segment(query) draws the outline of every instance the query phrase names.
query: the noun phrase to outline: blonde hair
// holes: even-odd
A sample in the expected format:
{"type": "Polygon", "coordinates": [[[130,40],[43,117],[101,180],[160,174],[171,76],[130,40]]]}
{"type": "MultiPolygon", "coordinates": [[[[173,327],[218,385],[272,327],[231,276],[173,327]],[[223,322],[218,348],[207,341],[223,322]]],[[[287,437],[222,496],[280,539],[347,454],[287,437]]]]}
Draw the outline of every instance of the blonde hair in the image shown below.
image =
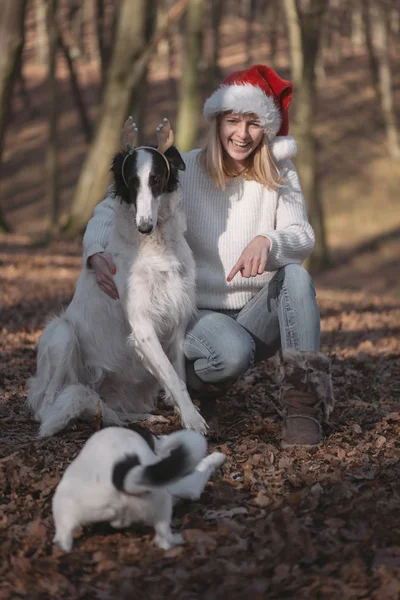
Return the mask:
{"type": "Polygon", "coordinates": [[[206,142],[199,155],[200,166],[210,177],[217,187],[225,189],[227,183],[230,178],[240,175],[247,180],[253,180],[264,185],[270,189],[274,190],[278,188],[283,180],[270,149],[267,136],[265,134],[259,145],[247,159],[246,164],[243,170],[239,171],[236,166],[222,146],[219,131],[221,115],[217,115],[211,122],[206,142]]]}

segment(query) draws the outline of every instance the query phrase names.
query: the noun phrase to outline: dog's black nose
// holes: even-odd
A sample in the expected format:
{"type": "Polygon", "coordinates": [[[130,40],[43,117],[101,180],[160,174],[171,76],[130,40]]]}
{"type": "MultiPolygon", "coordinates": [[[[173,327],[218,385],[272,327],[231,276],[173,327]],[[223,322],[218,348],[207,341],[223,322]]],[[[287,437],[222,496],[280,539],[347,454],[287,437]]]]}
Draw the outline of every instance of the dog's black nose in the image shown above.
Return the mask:
{"type": "Polygon", "coordinates": [[[154,226],[151,224],[146,223],[138,226],[138,230],[140,233],[148,235],[149,234],[153,232],[154,226]]]}

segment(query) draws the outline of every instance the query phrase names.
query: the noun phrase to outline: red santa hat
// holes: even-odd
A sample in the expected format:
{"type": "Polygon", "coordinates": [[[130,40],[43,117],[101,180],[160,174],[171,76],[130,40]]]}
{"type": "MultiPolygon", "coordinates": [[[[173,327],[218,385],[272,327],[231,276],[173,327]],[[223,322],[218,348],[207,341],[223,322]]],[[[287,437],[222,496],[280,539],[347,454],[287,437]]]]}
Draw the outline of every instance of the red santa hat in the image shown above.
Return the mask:
{"type": "Polygon", "coordinates": [[[283,79],[272,69],[263,65],[256,65],[247,69],[235,72],[227,77],[216,91],[206,100],[203,110],[205,117],[210,120],[218,114],[226,112],[232,112],[236,114],[256,114],[264,130],[276,159],[280,160],[288,156],[293,156],[296,152],[296,145],[294,139],[288,135],[289,126],[288,111],[292,97],[293,89],[291,82],[283,79]],[[282,137],[286,139],[276,140],[277,136],[282,137]]]}

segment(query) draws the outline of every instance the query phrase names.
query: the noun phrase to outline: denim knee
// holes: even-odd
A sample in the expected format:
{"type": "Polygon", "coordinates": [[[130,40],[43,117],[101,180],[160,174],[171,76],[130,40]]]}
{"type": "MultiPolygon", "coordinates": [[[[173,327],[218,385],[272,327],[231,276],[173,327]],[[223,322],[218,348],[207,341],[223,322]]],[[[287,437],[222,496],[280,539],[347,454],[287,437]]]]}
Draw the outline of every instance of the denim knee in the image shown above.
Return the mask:
{"type": "Polygon", "coordinates": [[[300,265],[296,264],[289,264],[279,270],[278,274],[283,286],[288,290],[290,290],[290,296],[299,300],[304,300],[308,298],[315,298],[316,294],[312,278],[311,277],[307,270],[300,265]]]}
{"type": "Polygon", "coordinates": [[[247,344],[242,344],[230,349],[229,355],[221,355],[218,362],[219,362],[217,369],[221,376],[221,381],[238,378],[240,376],[250,367],[254,360],[255,348],[254,344],[249,343],[247,344]]]}

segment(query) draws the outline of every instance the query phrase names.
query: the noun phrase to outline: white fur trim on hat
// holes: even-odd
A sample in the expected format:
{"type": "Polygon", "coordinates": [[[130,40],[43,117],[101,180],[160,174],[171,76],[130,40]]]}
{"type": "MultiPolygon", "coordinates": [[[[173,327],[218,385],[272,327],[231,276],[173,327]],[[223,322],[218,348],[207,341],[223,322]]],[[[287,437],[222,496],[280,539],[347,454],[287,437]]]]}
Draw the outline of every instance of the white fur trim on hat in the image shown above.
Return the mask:
{"type": "Polygon", "coordinates": [[[295,140],[293,136],[277,136],[270,144],[270,148],[273,155],[276,161],[281,161],[285,159],[291,159],[296,155],[297,151],[297,145],[295,140]]]}
{"type": "Polygon", "coordinates": [[[252,113],[256,114],[267,136],[271,140],[275,137],[281,126],[281,116],[278,108],[271,97],[266,95],[260,87],[250,84],[235,84],[233,85],[221,85],[206,101],[204,105],[203,112],[207,119],[211,119],[220,113],[227,112],[232,112],[238,114],[252,113]]]}

